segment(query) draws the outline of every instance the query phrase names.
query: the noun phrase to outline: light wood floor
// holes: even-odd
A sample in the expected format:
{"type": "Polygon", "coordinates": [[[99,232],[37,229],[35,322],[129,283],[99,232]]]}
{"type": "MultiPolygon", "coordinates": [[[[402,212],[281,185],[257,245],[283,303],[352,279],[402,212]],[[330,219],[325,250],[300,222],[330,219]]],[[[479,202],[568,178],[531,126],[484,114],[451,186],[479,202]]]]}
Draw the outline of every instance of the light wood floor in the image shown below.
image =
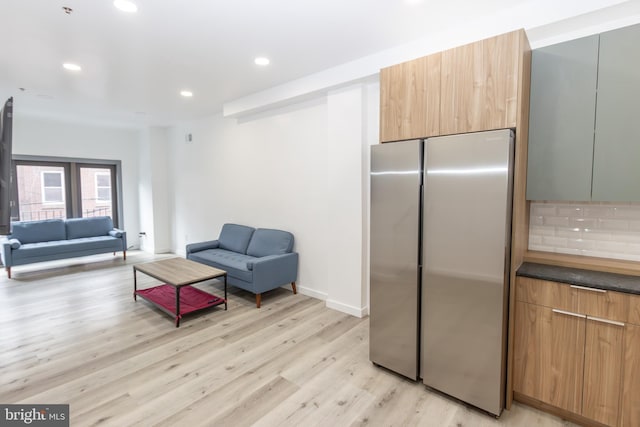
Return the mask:
{"type": "MultiPolygon", "coordinates": [[[[511,426],[561,426],[571,424],[517,403],[497,420],[375,366],[368,361],[368,319],[359,319],[326,308],[323,302],[282,288],[264,295],[262,309],[256,309],[254,295],[231,288],[228,312],[219,308],[183,319],[181,327],[176,329],[171,318],[142,300],[132,300],[132,264],[155,259],[151,256],[134,250],[123,263],[121,256],[104,255],[14,268],[14,280],[0,279],[0,403],[69,403],[72,426],[110,425],[169,426],[452,426],[456,427],[511,426]]],[[[223,288],[218,281],[199,286],[216,294],[223,288]]],[[[158,283],[139,274],[140,287],[158,283]]]]}

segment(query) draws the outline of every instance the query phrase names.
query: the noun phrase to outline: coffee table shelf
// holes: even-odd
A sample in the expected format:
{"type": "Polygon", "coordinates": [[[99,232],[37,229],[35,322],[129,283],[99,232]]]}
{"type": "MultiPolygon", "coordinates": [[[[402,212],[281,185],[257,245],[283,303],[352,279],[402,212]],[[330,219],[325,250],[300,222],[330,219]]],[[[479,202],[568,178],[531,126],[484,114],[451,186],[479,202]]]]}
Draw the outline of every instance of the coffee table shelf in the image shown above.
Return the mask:
{"type": "Polygon", "coordinates": [[[136,291],[136,295],[150,302],[168,314],[175,316],[176,315],[183,316],[190,313],[220,305],[226,303],[225,299],[201,290],[192,286],[185,286],[180,289],[180,303],[179,305],[180,313],[176,313],[176,288],[167,284],[161,285],[136,291]]]}
{"type": "Polygon", "coordinates": [[[171,258],[164,260],[146,263],[133,266],[134,280],[134,300],[139,296],[153,304],[166,313],[175,317],[175,326],[179,327],[182,316],[186,314],[223,304],[227,311],[227,273],[223,270],[218,269],[183,258],[171,258]],[[215,278],[222,278],[224,282],[224,299],[190,285],[215,278]],[[140,290],[137,289],[137,271],[166,283],[160,285],[140,290]]]}

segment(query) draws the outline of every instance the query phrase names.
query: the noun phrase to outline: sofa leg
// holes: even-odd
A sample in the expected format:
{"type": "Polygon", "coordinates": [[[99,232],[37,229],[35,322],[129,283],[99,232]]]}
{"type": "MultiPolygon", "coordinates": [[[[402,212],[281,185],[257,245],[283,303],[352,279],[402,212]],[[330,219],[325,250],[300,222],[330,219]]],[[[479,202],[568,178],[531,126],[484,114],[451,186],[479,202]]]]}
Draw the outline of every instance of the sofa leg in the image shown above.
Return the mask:
{"type": "Polygon", "coordinates": [[[291,283],[292,289],[293,290],[293,294],[297,294],[297,290],[295,281],[291,283]]]}
{"type": "Polygon", "coordinates": [[[126,250],[124,250],[123,253],[123,260],[127,261],[126,260],[126,250]]]}
{"type": "Polygon", "coordinates": [[[259,308],[261,307],[261,294],[256,294],[256,307],[259,308]]]}
{"type": "Polygon", "coordinates": [[[11,279],[11,267],[6,267],[6,270],[8,278],[11,279]]]}

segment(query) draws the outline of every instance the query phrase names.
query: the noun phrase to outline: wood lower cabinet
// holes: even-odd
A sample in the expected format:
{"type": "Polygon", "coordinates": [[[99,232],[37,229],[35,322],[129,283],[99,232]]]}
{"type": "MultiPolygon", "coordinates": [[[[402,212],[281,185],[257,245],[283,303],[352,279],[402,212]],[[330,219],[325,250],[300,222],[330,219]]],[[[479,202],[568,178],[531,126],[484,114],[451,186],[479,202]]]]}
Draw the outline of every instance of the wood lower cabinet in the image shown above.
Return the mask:
{"type": "Polygon", "coordinates": [[[588,317],[586,323],[585,359],[584,364],[584,389],[582,415],[586,417],[610,426],[618,426],[622,372],[623,340],[625,329],[625,323],[605,321],[588,317]]]}
{"type": "Polygon", "coordinates": [[[515,329],[514,348],[514,392],[541,403],[541,409],[557,408],[561,416],[574,414],[576,422],[585,423],[593,422],[609,426],[640,426],[640,326],[626,323],[629,319],[635,319],[635,296],[618,292],[602,291],[535,279],[518,277],[516,281],[515,329]]]}
{"type": "Polygon", "coordinates": [[[514,348],[514,390],[518,392],[571,412],[580,413],[582,408],[583,366],[585,347],[585,318],[554,311],[550,308],[518,301],[516,305],[516,332],[514,348]]]}
{"type": "Polygon", "coordinates": [[[626,327],[624,342],[624,369],[622,399],[622,405],[620,425],[623,427],[635,427],[640,426],[640,325],[635,325],[631,324],[626,327]]]}

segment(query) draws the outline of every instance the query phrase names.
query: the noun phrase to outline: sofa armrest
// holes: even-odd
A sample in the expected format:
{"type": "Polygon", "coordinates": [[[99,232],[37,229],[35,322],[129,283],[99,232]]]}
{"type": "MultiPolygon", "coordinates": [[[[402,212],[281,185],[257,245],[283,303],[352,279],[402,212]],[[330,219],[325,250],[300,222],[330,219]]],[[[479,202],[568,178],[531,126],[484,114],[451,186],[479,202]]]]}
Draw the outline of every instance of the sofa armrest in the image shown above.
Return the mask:
{"type": "Polygon", "coordinates": [[[0,253],[3,265],[6,267],[12,266],[12,250],[17,249],[21,246],[21,242],[17,239],[10,239],[5,237],[0,240],[0,253]]]}
{"type": "Polygon", "coordinates": [[[123,244],[122,250],[126,252],[127,246],[127,244],[126,231],[116,228],[114,228],[108,232],[109,235],[115,238],[123,239],[122,240],[122,246],[123,244]]]}
{"type": "Polygon", "coordinates": [[[219,241],[217,240],[211,240],[213,241],[208,241],[196,243],[194,243],[186,245],[186,254],[194,253],[208,249],[214,249],[219,247],[219,241]]]}
{"type": "Polygon", "coordinates": [[[296,282],[298,267],[298,254],[294,252],[280,255],[273,255],[257,258],[255,260],[247,262],[247,268],[253,271],[253,276],[254,286],[257,292],[265,291],[287,283],[296,282]]]}
{"type": "Polygon", "coordinates": [[[109,231],[108,234],[113,237],[120,238],[121,238],[124,232],[122,231],[124,230],[117,229],[113,228],[115,229],[109,231]]]}

